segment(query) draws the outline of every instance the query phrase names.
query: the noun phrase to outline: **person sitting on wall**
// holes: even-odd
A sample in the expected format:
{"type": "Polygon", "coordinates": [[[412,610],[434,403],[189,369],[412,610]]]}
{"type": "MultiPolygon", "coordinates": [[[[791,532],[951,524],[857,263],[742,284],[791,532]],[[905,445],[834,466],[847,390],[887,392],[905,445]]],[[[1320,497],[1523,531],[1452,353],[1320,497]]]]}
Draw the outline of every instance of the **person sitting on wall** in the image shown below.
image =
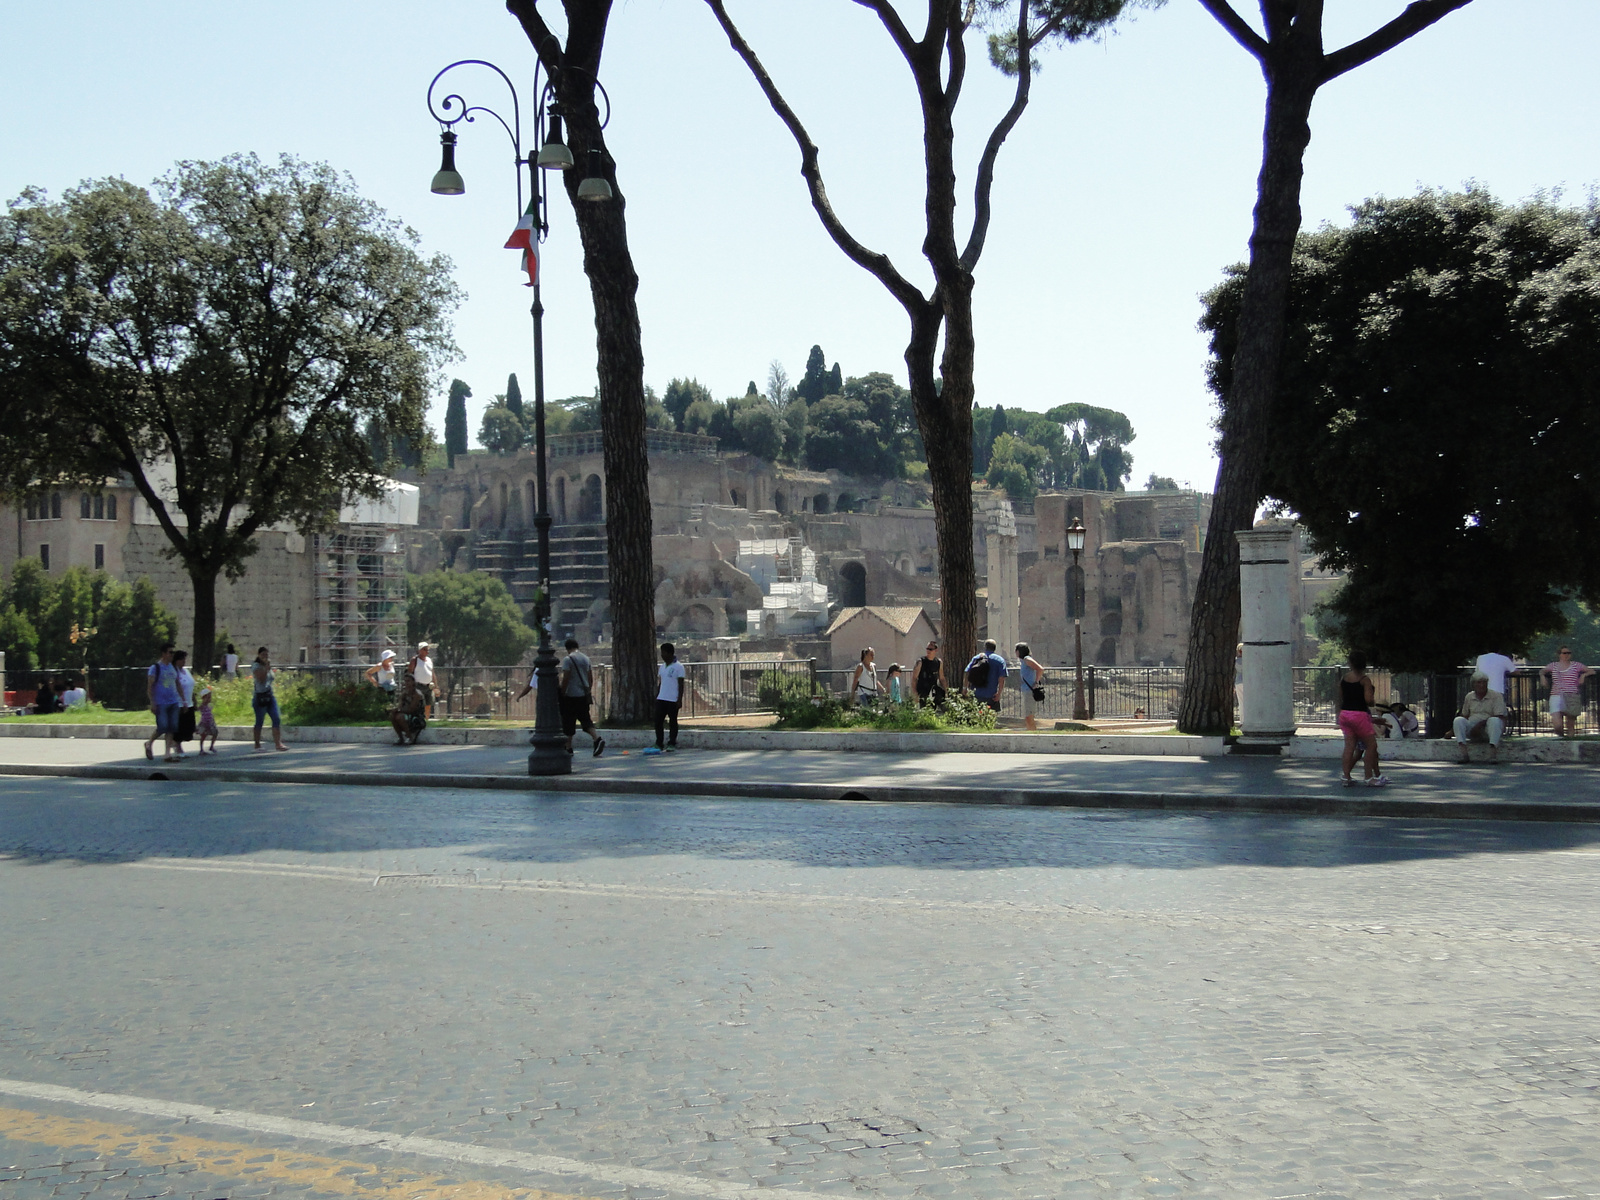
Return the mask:
{"type": "Polygon", "coordinates": [[[424,698],[418,689],[414,675],[408,672],[405,676],[403,689],[397,699],[395,707],[390,710],[391,723],[397,735],[397,745],[415,744],[419,735],[426,727],[426,721],[424,698]]]}
{"type": "Polygon", "coordinates": [[[1381,722],[1385,730],[1384,736],[1391,739],[1418,738],[1420,728],[1418,719],[1405,703],[1396,702],[1391,704],[1381,717],[1381,722]]]}
{"type": "Polygon", "coordinates": [[[1468,740],[1488,741],[1491,748],[1489,761],[1498,761],[1498,747],[1506,725],[1507,709],[1502,694],[1489,689],[1489,677],[1484,671],[1475,671],[1471,678],[1472,687],[1463,701],[1460,710],[1453,723],[1455,736],[1459,750],[1459,762],[1469,762],[1468,740]]]}

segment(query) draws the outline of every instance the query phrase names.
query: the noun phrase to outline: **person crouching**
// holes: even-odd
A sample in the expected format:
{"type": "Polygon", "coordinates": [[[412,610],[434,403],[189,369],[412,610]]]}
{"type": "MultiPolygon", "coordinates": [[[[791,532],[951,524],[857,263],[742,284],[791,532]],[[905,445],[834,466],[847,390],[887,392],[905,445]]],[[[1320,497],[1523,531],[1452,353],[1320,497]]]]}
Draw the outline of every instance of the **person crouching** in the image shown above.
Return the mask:
{"type": "Polygon", "coordinates": [[[390,712],[391,723],[397,735],[397,745],[414,744],[427,723],[424,699],[418,689],[414,675],[408,672],[405,676],[403,688],[390,712]]]}

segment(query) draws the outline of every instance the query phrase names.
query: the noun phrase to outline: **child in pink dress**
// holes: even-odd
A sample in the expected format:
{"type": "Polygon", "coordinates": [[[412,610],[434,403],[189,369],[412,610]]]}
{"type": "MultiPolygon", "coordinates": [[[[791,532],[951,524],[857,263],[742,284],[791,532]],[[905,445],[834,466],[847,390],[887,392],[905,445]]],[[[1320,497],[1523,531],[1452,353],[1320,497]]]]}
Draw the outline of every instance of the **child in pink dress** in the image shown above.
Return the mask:
{"type": "Polygon", "coordinates": [[[208,753],[205,743],[208,736],[211,744],[209,753],[216,754],[218,730],[212,707],[213,689],[207,684],[199,691],[196,730],[196,734],[200,755],[208,753]]]}

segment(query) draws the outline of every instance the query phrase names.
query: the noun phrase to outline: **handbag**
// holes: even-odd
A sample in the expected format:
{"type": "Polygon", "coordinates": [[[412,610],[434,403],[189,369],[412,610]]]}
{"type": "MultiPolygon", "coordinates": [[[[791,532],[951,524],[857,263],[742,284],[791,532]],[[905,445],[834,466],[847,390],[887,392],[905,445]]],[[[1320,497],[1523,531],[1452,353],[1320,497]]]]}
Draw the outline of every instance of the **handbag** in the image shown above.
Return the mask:
{"type": "Polygon", "coordinates": [[[1034,685],[1031,689],[1032,698],[1036,702],[1043,702],[1045,699],[1045,688],[1041,685],[1034,685]]]}

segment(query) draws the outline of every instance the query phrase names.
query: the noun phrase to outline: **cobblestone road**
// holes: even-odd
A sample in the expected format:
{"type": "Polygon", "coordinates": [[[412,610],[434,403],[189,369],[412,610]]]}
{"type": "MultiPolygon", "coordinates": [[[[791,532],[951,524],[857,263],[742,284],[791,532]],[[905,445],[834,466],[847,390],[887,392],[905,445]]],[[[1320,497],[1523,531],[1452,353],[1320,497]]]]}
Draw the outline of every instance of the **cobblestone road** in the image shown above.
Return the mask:
{"type": "Polygon", "coordinates": [[[477,792],[39,780],[0,782],[0,1195],[194,1196],[638,1197],[871,1195],[888,1197],[1257,1196],[1542,1197],[1600,1195],[1596,1099],[1600,1083],[1599,830],[1592,826],[1355,821],[1011,809],[563,797],[477,792]]]}

